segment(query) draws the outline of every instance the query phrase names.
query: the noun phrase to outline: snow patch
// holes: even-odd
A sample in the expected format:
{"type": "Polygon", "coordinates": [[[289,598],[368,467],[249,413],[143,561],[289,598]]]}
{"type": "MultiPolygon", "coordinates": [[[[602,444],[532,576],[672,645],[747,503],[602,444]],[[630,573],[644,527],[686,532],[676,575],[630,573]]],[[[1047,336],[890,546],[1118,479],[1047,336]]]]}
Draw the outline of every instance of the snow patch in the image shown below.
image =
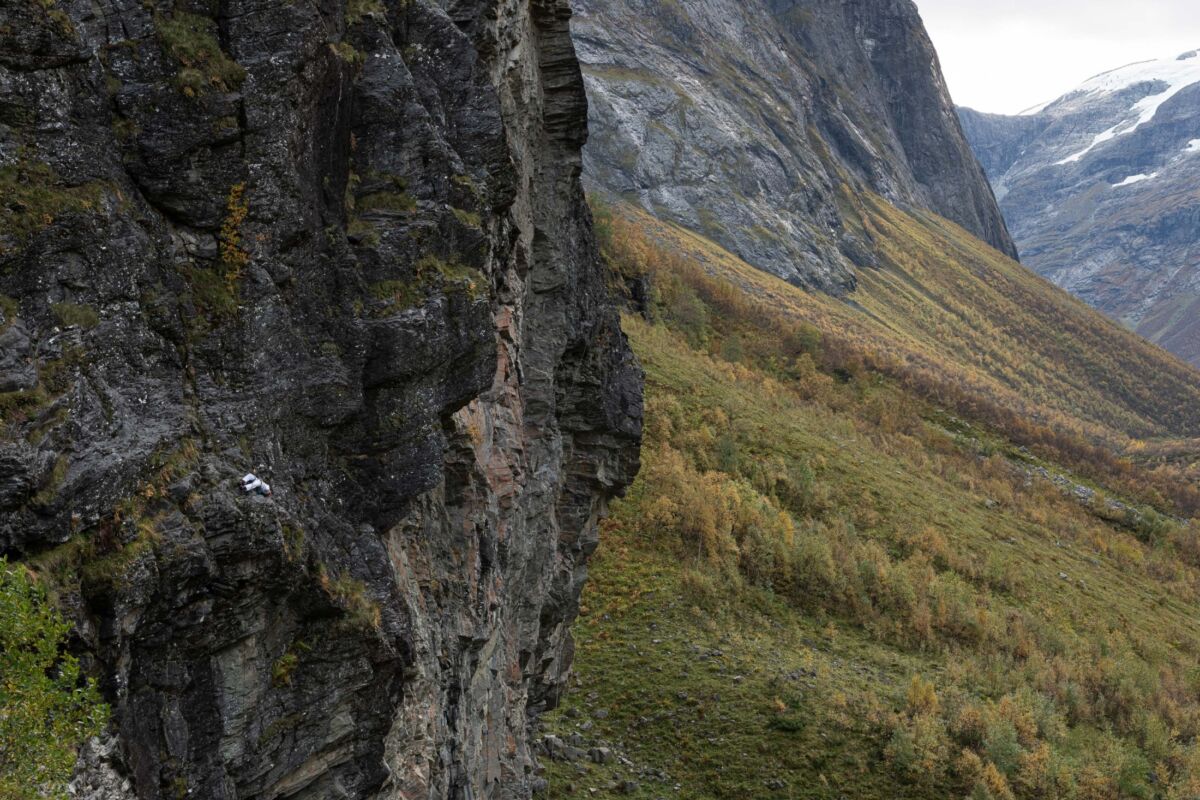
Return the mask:
{"type": "Polygon", "coordinates": [[[1113,93],[1140,83],[1153,82],[1166,83],[1167,89],[1141,99],[1128,111],[1135,116],[1097,135],[1088,147],[1059,161],[1058,165],[1077,162],[1099,145],[1120,135],[1131,133],[1153,119],[1162,105],[1190,85],[1200,82],[1200,58],[1188,58],[1139,62],[1095,76],[1081,85],[1077,91],[1088,94],[1113,93]]]}
{"type": "Polygon", "coordinates": [[[1017,116],[1033,116],[1038,114],[1045,110],[1049,106],[1061,98],[1056,98],[1056,99],[1041,103],[1019,112],[1017,116]]]}
{"type": "Polygon", "coordinates": [[[1151,180],[1157,177],[1159,173],[1156,172],[1148,175],[1144,174],[1133,175],[1126,178],[1121,182],[1113,185],[1113,188],[1118,188],[1138,183],[1144,181],[1151,180]]]}
{"type": "Polygon", "coordinates": [[[1180,88],[1200,80],[1200,58],[1189,58],[1184,60],[1172,59],[1155,60],[1133,63],[1092,77],[1078,87],[1077,91],[1088,92],[1115,92],[1138,83],[1150,81],[1162,81],[1180,88]]]}
{"type": "Polygon", "coordinates": [[[1062,165],[1077,162],[1084,156],[1099,145],[1116,137],[1120,133],[1130,132],[1128,131],[1118,131],[1125,123],[1121,123],[1099,134],[1098,134],[1088,146],[1082,150],[1060,161],[1056,162],[1056,165],[1062,165]]]}

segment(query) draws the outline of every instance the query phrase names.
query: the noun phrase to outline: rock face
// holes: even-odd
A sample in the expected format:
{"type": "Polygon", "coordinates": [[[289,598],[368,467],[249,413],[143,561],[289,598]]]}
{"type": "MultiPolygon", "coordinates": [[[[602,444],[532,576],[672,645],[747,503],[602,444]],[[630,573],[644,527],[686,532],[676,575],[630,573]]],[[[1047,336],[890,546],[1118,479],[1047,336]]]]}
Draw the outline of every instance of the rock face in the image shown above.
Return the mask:
{"type": "Polygon", "coordinates": [[[1200,55],[1189,53],[1174,58],[1131,65],[1097,76],[1048,105],[1021,116],[1006,117],[959,109],[964,129],[989,176],[1022,254],[1024,263],[1097,308],[1195,364],[1200,364],[1200,175],[1200,55]]]}
{"type": "Polygon", "coordinates": [[[85,750],[77,793],[88,798],[522,798],[536,781],[527,733],[530,715],[555,703],[573,652],[568,630],[604,506],[635,474],[641,420],[640,371],[625,342],[598,263],[579,180],[587,103],[569,35],[567,0],[319,0],[11,0],[0,10],[0,551],[33,564],[79,623],[76,645],[114,705],[114,738],[85,750]],[[251,470],[273,485],[273,498],[243,495],[237,480],[251,470]]]}
{"type": "Polygon", "coordinates": [[[874,264],[868,235],[845,221],[846,186],[873,191],[900,205],[930,209],[957,222],[1009,255],[1017,255],[987,182],[962,135],[932,47],[913,3],[908,0],[723,0],[680,3],[639,0],[577,0],[573,30],[591,102],[591,139],[585,151],[585,180],[596,190],[633,201],[663,218],[697,230],[754,265],[802,286],[840,293],[854,288],[855,267],[874,264]]]}

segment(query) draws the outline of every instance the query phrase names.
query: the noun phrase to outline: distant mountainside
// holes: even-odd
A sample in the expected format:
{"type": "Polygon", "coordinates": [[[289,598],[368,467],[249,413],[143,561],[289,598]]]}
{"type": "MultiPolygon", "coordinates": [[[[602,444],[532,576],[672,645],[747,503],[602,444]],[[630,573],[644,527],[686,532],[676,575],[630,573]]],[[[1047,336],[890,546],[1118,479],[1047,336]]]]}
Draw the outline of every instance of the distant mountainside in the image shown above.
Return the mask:
{"type": "Polygon", "coordinates": [[[590,140],[585,152],[585,180],[592,189],[636,203],[657,216],[695,229],[757,267],[799,285],[841,294],[854,288],[856,267],[875,265],[874,245],[846,221],[847,189],[872,191],[902,207],[928,209],[953,220],[1011,256],[1016,253],[990,189],[963,136],[938,67],[937,57],[912,2],[834,2],[830,0],[751,0],[747,2],[651,3],[640,0],[579,0],[572,28],[590,99],[590,140]]]}
{"type": "Polygon", "coordinates": [[[1024,263],[1101,310],[1190,361],[1200,365],[1200,55],[1195,50],[1170,59],[1132,64],[1094,77],[1063,97],[1018,116],[1000,116],[959,109],[963,128],[989,176],[1022,255],[1024,263]]]}

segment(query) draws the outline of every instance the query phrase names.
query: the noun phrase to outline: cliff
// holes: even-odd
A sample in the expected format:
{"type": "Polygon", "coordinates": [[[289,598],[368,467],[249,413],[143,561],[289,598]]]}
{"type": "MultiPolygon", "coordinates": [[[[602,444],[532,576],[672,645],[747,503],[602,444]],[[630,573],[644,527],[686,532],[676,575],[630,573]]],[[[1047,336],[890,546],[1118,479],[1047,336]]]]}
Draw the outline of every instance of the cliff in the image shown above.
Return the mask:
{"type": "Polygon", "coordinates": [[[1091,78],[1070,93],[1026,115],[1009,117],[959,110],[967,136],[986,169],[1027,265],[1112,317],[1192,363],[1200,365],[1200,249],[1200,195],[1195,191],[1200,174],[1200,58],[1194,52],[1171,58],[1128,65],[1091,78]]]}
{"type": "Polygon", "coordinates": [[[0,551],[25,560],[76,621],[76,648],[114,706],[113,740],[88,748],[75,789],[85,798],[523,798],[537,784],[527,738],[530,716],[555,704],[573,651],[568,630],[604,506],[635,474],[641,421],[640,374],[609,301],[579,183],[587,103],[569,35],[567,0],[408,2],[14,0],[0,9],[0,551]],[[252,470],[273,486],[272,498],[243,494],[238,478],[252,470]]]}
{"type": "Polygon", "coordinates": [[[698,231],[756,266],[799,285],[840,294],[854,289],[856,269],[876,264],[872,243],[854,223],[847,195],[868,189],[905,208],[931,210],[956,222],[1010,256],[1017,255],[985,177],[962,134],[933,49],[914,5],[907,0],[751,0],[744,2],[659,3],[642,0],[580,0],[573,28],[591,101],[591,140],[585,152],[585,178],[595,190],[636,203],[658,216],[698,231]]]}

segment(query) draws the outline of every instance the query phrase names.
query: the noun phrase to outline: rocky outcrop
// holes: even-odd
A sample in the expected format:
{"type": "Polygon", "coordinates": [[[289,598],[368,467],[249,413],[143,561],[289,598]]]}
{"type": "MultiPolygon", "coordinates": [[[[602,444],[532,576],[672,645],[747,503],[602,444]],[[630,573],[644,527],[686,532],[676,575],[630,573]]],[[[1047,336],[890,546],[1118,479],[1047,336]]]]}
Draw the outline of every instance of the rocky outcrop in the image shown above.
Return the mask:
{"type": "Polygon", "coordinates": [[[752,264],[799,285],[840,293],[853,289],[856,268],[875,263],[869,236],[847,213],[848,189],[873,191],[902,206],[930,209],[959,223],[1009,255],[1017,255],[986,180],[963,137],[933,50],[913,3],[906,0],[762,0],[667,3],[638,0],[579,0],[573,27],[591,102],[591,138],[585,153],[585,180],[597,191],[637,203],[658,216],[699,231],[752,264]]]}
{"type": "Polygon", "coordinates": [[[640,371],[625,342],[598,263],[579,180],[587,103],[569,35],[567,0],[356,0],[312,3],[287,0],[13,0],[0,9],[0,549],[32,565],[77,620],[76,646],[114,704],[113,739],[87,748],[76,789],[86,798],[524,798],[537,781],[527,731],[529,716],[555,704],[572,652],[569,632],[600,514],[635,474],[641,414],[640,371]],[[243,495],[237,480],[251,470],[273,485],[273,498],[243,495]]]}
{"type": "Polygon", "coordinates": [[[1196,365],[1200,360],[1200,228],[1200,200],[1194,191],[1200,176],[1200,58],[1190,52],[1179,57],[1131,65],[1092,78],[1077,89],[1034,112],[1012,118],[960,109],[964,129],[990,178],[1026,264],[1095,307],[1196,365]]]}

